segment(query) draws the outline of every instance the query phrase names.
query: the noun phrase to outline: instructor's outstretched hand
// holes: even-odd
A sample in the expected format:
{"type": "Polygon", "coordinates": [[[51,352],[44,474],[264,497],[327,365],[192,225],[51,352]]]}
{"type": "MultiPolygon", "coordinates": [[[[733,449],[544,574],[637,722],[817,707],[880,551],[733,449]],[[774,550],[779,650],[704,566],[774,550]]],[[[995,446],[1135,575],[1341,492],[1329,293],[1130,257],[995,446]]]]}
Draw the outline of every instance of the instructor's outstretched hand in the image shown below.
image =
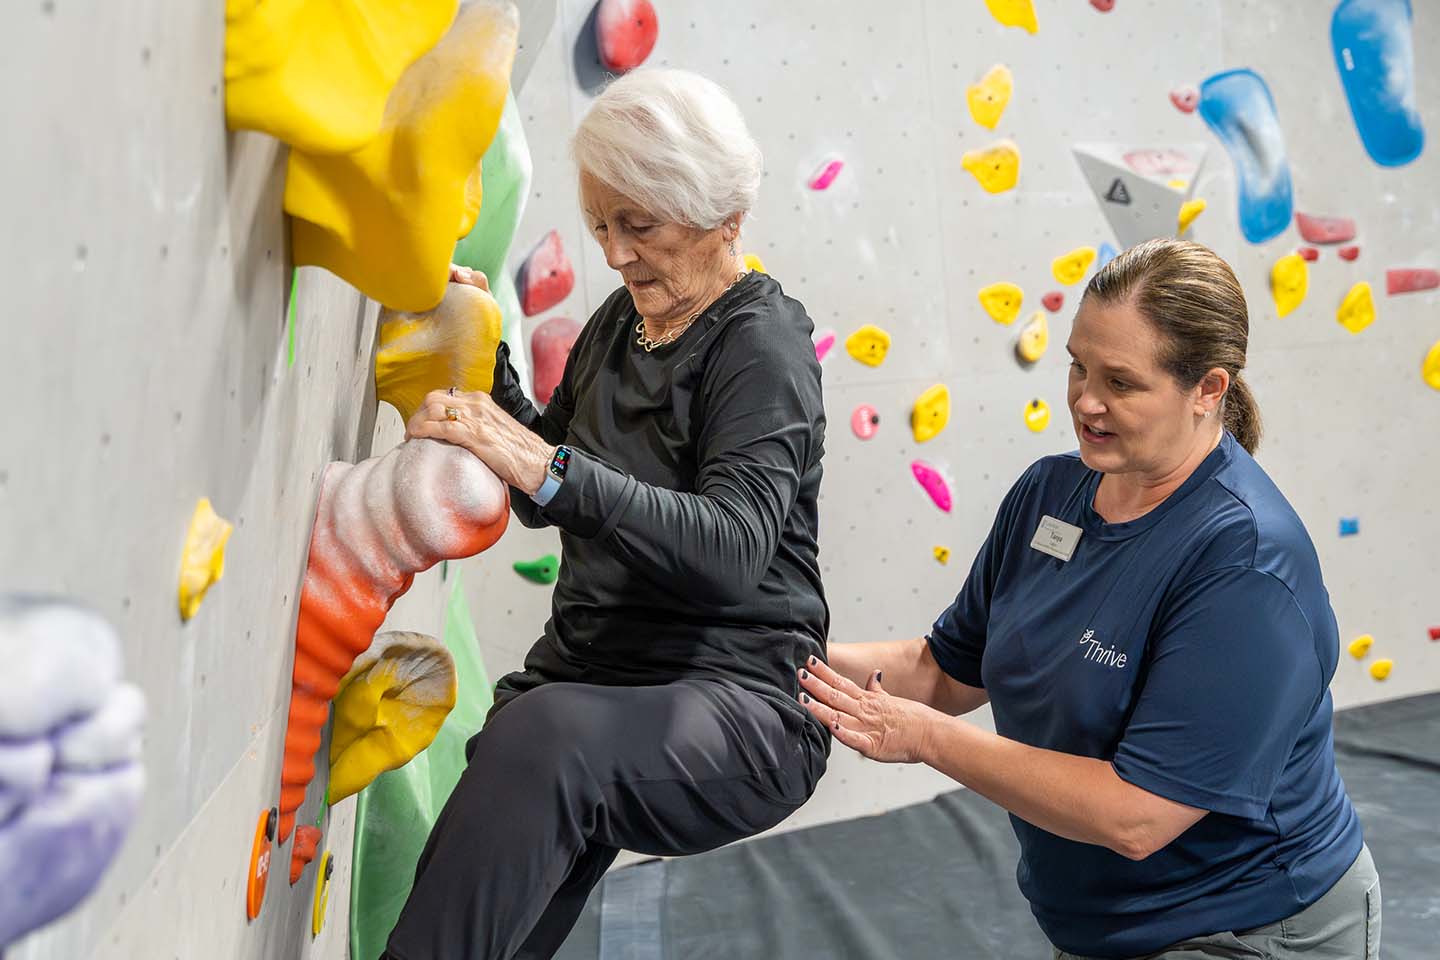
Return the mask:
{"type": "Polygon", "coordinates": [[[799,697],[803,705],[842,743],[869,758],[884,762],[914,763],[927,761],[932,736],[938,725],[951,721],[949,716],[926,705],[886,693],[881,684],[881,672],[872,673],[864,689],[837,673],[821,660],[812,656],[798,672],[802,692],[799,697]]]}

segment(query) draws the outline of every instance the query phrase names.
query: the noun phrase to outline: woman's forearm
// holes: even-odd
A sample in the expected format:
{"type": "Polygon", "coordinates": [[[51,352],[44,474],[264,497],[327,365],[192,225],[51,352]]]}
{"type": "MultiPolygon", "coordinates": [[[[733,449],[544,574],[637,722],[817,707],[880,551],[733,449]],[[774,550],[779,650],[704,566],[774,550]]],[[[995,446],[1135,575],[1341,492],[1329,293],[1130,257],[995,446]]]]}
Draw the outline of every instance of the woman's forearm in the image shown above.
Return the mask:
{"type": "Polygon", "coordinates": [[[1003,737],[952,717],[935,721],[922,751],[922,761],[1037,827],[1070,840],[1103,846],[1130,859],[1141,860],[1161,848],[1202,817],[1203,812],[1154,795],[1119,778],[1109,762],[1033,747],[1003,737]]]}
{"type": "Polygon", "coordinates": [[[920,702],[951,715],[967,713],[984,704],[988,699],[984,690],[963,684],[946,675],[934,659],[925,638],[858,643],[829,643],[826,656],[832,668],[863,689],[877,669],[882,672],[884,688],[893,695],[920,702]]]}

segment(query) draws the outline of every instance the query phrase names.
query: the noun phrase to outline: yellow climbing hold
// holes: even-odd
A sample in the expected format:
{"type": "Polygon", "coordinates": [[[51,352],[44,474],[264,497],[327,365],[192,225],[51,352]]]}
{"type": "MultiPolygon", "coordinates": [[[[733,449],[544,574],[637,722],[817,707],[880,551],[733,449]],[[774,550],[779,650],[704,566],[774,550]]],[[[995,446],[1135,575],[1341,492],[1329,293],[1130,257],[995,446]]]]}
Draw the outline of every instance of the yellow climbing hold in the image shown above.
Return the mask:
{"type": "Polygon", "coordinates": [[[318,936],[323,930],[333,870],[333,853],[327,850],[320,858],[312,908],[312,936],[318,936]]]}
{"type": "Polygon", "coordinates": [[[1089,267],[1096,260],[1097,251],[1094,247],[1087,246],[1077,248],[1052,260],[1052,274],[1058,282],[1067,285],[1072,285],[1080,281],[1089,267]]]}
{"type": "Polygon", "coordinates": [[[1429,350],[1422,363],[1421,375],[1425,383],[1435,390],[1440,390],[1440,341],[1437,341],[1429,350]]]}
{"type": "Polygon", "coordinates": [[[1038,30],[1038,21],[1032,0],[985,0],[988,10],[997,21],[1005,26],[1019,27],[1034,35],[1038,30]]]}
{"type": "Polygon", "coordinates": [[[1362,281],[1355,284],[1345,296],[1337,312],[1337,321],[1353,334],[1357,334],[1373,323],[1376,317],[1372,291],[1368,282],[1362,281]]]}
{"type": "Polygon", "coordinates": [[[967,101],[971,115],[975,122],[989,129],[994,129],[998,123],[1013,94],[1013,74],[1006,65],[996,64],[978,82],[967,87],[967,101]]]}
{"type": "Polygon", "coordinates": [[[978,298],[984,310],[998,323],[1006,325],[1012,324],[1018,316],[1023,298],[1023,293],[1020,287],[1012,283],[998,282],[982,288],[978,293],[978,298]]]}
{"type": "Polygon", "coordinates": [[[744,256],[744,262],[747,269],[762,273],[767,272],[760,257],[752,253],[746,253],[744,256]]]}
{"type": "Polygon", "coordinates": [[[294,149],[290,152],[284,209],[291,214],[294,262],[324,266],[384,305],[396,310],[425,311],[439,303],[445,292],[451,255],[460,228],[471,220],[478,201],[477,168],[496,131],[505,104],[518,30],[516,9],[507,2],[486,0],[466,5],[439,43],[405,71],[389,97],[381,130],[373,140],[352,153],[329,157],[294,149]]]}
{"type": "Polygon", "coordinates": [[[1206,200],[1196,198],[1185,202],[1181,205],[1178,215],[1178,234],[1184,234],[1197,217],[1206,209],[1206,200]]]}
{"type": "Polygon", "coordinates": [[[1366,634],[1357,637],[1349,643],[1347,649],[1351,656],[1358,660],[1365,657],[1373,645],[1374,639],[1373,635],[1366,634]]]}
{"type": "Polygon", "coordinates": [[[1183,191],[1187,189],[1189,185],[1187,180],[1177,178],[1167,181],[1166,185],[1171,188],[1176,190],[1183,191]]]}
{"type": "Polygon", "coordinates": [[[936,545],[933,549],[933,554],[936,560],[943,565],[947,564],[950,556],[950,551],[947,547],[936,545]]]}
{"type": "Polygon", "coordinates": [[[362,147],[380,132],[388,98],[402,72],[437,42],[455,17],[458,0],[257,0],[227,0],[224,63],[226,120],[231,129],[257,129],[302,150],[327,154],[351,152],[362,147]]]}
{"type": "Polygon", "coordinates": [[[911,423],[914,438],[917,443],[927,442],[939,434],[946,426],[950,417],[951,407],[950,395],[947,387],[942,384],[936,384],[925,390],[917,400],[912,412],[911,423]]]}
{"type": "Polygon", "coordinates": [[[203,496],[197,502],[184,543],[178,589],[178,600],[181,619],[187,621],[197,612],[209,587],[222,578],[224,565],[224,548],[233,530],[233,526],[216,514],[209,499],[203,496]]]}
{"type": "Polygon", "coordinates": [[[383,772],[401,767],[430,744],[456,702],[458,684],[453,657],[443,644],[424,634],[395,631],[378,634],[342,679],[334,701],[334,725],[329,755],[330,771],[328,799],[332,805],[360,791],[383,772]]]}
{"type": "Polygon", "coordinates": [[[1285,317],[1302,303],[1308,291],[1308,267],[1304,258],[1292,252],[1281,257],[1273,265],[1271,273],[1271,292],[1279,317],[1285,317]]]}
{"type": "Polygon", "coordinates": [[[382,309],[379,320],[379,343],[375,358],[376,398],[393,405],[407,422],[430,391],[454,386],[457,390],[489,392],[492,387],[496,352],[501,337],[502,317],[499,305],[488,292],[467,284],[450,283],[441,304],[429,312],[414,314],[382,309]]]}
{"type": "Polygon", "coordinates": [[[891,344],[891,337],[885,330],[867,323],[848,336],[845,341],[846,350],[855,360],[873,367],[878,367],[884,360],[891,344]]]}
{"type": "Polygon", "coordinates": [[[1010,140],[998,142],[983,149],[964,153],[961,159],[962,167],[973,175],[983,189],[991,193],[1000,193],[1013,188],[1018,180],[1021,157],[1018,147],[1010,140]]]}
{"type": "Polygon", "coordinates": [[[1027,404],[1024,413],[1025,424],[1030,431],[1037,433],[1042,432],[1048,427],[1051,417],[1049,405],[1044,401],[1037,398],[1027,404]]]}
{"type": "Polygon", "coordinates": [[[1370,675],[1377,681],[1383,681],[1389,677],[1393,667],[1393,660],[1389,659],[1380,659],[1371,664],[1369,671],[1370,675]]]}
{"type": "Polygon", "coordinates": [[[1020,359],[1027,363],[1034,363],[1042,357],[1048,346],[1048,323],[1045,311],[1035,311],[1022,330],[1016,345],[1016,352],[1020,359]]]}

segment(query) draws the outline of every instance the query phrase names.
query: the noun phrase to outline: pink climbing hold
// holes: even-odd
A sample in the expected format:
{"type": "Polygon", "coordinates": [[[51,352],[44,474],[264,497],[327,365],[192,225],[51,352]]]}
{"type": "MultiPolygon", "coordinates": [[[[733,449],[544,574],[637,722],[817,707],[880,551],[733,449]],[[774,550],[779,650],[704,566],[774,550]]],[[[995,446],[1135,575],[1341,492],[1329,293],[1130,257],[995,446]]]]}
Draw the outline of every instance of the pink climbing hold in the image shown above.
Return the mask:
{"type": "Polygon", "coordinates": [[[1357,233],[1353,219],[1340,217],[1316,216],[1309,215],[1296,211],[1295,221],[1302,238],[1310,243],[1329,244],[1344,242],[1353,239],[1357,233]]]}
{"type": "Polygon", "coordinates": [[[1091,5],[1098,11],[1103,13],[1107,13],[1114,9],[1115,0],[1090,0],[1091,5]]]}
{"type": "Polygon", "coordinates": [[[1194,86],[1186,85],[1172,90],[1169,95],[1173,105],[1183,113],[1190,114],[1197,108],[1199,100],[1199,92],[1194,86]]]}
{"type": "Polygon", "coordinates": [[[1318,260],[1319,252],[1316,248],[1308,246],[1302,246],[1297,249],[1298,255],[1308,262],[1313,262],[1318,260]]]}
{"type": "Polygon", "coordinates": [[[658,19],[650,0],[600,0],[595,20],[596,40],[602,65],[612,73],[625,73],[641,65],[652,52],[658,37],[658,19]]]}
{"type": "Polygon", "coordinates": [[[519,289],[522,310],[526,316],[532,316],[549,309],[564,300],[572,291],[574,284],[574,273],[572,265],[563,248],[559,233],[552,229],[532,250],[520,268],[519,289]]]}
{"type": "Polygon", "coordinates": [[[1060,291],[1052,291],[1043,295],[1042,300],[1043,306],[1050,312],[1057,312],[1062,308],[1064,301],[1064,294],[1060,291]]]}
{"type": "Polygon", "coordinates": [[[823,361],[832,349],[836,341],[836,334],[832,331],[824,331],[818,335],[814,342],[817,361],[823,361]]]}
{"type": "Polygon", "coordinates": [[[548,319],[535,328],[531,336],[532,387],[535,398],[540,404],[548,404],[562,377],[569,354],[582,328],[578,323],[568,317],[559,316],[548,319]]]}
{"type": "Polygon", "coordinates": [[[1388,295],[1421,291],[1440,287],[1440,271],[1426,268],[1395,268],[1386,271],[1386,290],[1388,295]]]}
{"type": "Polygon", "coordinates": [[[856,407],[852,414],[851,422],[852,430],[860,440],[870,440],[878,430],[879,420],[878,414],[873,407],[867,404],[861,404],[856,407]]]}
{"type": "Polygon", "coordinates": [[[938,508],[947,513],[951,511],[952,503],[951,493],[947,482],[940,472],[925,462],[917,460],[912,462],[911,467],[913,475],[938,508]]]}
{"type": "Polygon", "coordinates": [[[1351,245],[1340,248],[1337,252],[1340,258],[1347,261],[1353,261],[1357,259],[1360,253],[1360,248],[1355,245],[1351,245]]]}
{"type": "Polygon", "coordinates": [[[810,189],[816,191],[824,191],[834,182],[844,165],[842,160],[836,159],[823,164],[812,177],[808,183],[810,189]]]}

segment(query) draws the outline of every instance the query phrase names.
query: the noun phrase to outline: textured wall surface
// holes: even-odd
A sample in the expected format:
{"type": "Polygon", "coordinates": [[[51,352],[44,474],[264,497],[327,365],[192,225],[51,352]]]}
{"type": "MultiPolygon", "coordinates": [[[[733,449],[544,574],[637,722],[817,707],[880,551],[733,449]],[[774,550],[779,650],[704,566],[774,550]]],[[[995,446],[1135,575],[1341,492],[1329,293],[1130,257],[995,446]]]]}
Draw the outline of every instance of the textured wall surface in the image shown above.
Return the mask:
{"type": "MultiPolygon", "coordinates": [[[[1224,1],[1179,6],[1158,0],[1120,0],[1107,15],[1082,2],[1035,2],[1041,29],[1033,35],[995,23],[982,4],[931,0],[895,7],[862,2],[659,4],[660,38],[648,63],[692,68],[726,85],[743,109],[767,159],[760,204],[744,229],[745,244],[821,327],[846,335],[865,322],[887,328],[895,342],[880,368],[861,366],[837,347],[823,365],[829,427],[821,520],[821,553],[835,641],[921,636],[954,596],[1007,488],[1035,458],[1076,447],[1065,409],[1065,340],[1081,286],[1067,287],[1066,307],[1052,316],[1050,352],[1030,370],[1019,369],[1010,352],[1019,327],[1055,283],[1050,260],[1078,246],[1115,240],[1070,150],[1080,141],[1209,147],[1196,195],[1209,203],[1189,233],[1231,261],[1249,295],[1252,323],[1248,373],[1267,424],[1259,458],[1300,513],[1318,548],[1343,639],[1370,632],[1377,640],[1366,664],[1343,655],[1332,687],[1338,705],[1354,704],[1440,688],[1440,648],[1425,632],[1439,621],[1440,513],[1434,479],[1440,460],[1440,396],[1419,379],[1420,359],[1440,335],[1440,290],[1387,298],[1383,271],[1390,266],[1440,266],[1440,155],[1433,146],[1406,168],[1382,169],[1365,156],[1329,51],[1329,4],[1224,1]],[[1169,102],[1170,89],[1242,65],[1261,73],[1273,92],[1288,148],[1298,211],[1354,217],[1362,254],[1346,263],[1329,246],[1310,268],[1310,294],[1299,310],[1279,320],[1267,289],[1270,265],[1301,242],[1295,229],[1254,247],[1239,232],[1231,160],[1198,116],[1183,114],[1169,102]],[[1019,186],[1009,193],[987,195],[960,165],[961,154],[1004,137],[1014,139],[1023,155],[1019,186]],[[998,62],[1014,73],[1014,96],[994,132],[970,119],[964,90],[998,62]],[[934,382],[948,385],[954,406],[950,425],[937,439],[916,445],[907,423],[914,399],[934,382]],[[1340,328],[1333,315],[1349,285],[1364,278],[1375,288],[1379,320],[1357,337],[1340,328]],[[908,463],[918,457],[948,468],[957,502],[951,515],[939,514],[909,474],[908,463]],[[1021,323],[1000,327],[979,308],[977,290],[1002,279],[1024,288],[1021,323]],[[850,412],[861,402],[875,406],[883,420],[875,439],[863,442],[850,433],[850,412]],[[1034,396],[1051,404],[1053,424],[1039,436],[1025,429],[1021,411],[1034,396]],[[846,164],[827,192],[809,191],[805,181],[831,156],[846,164]],[[1365,667],[1381,655],[1396,660],[1390,680],[1377,684],[1365,667]],[[1341,516],[1359,516],[1360,536],[1338,537],[1341,516]],[[947,567],[933,559],[936,544],[953,550],[947,567]]],[[[555,314],[583,320],[618,283],[581,222],[567,140],[590,100],[581,48],[590,4],[565,0],[519,101],[534,160],[533,192],[513,250],[521,254],[549,230],[558,229],[577,269],[573,295],[526,327],[555,314]]],[[[950,783],[927,769],[866,763],[839,747],[815,798],[780,829],[881,811],[931,795],[950,783]]],[[[548,592],[495,563],[467,581],[473,608],[492,611],[482,639],[492,676],[517,667],[548,614],[548,592]]],[[[1428,4],[1416,4],[1417,94],[1434,134],[1440,97],[1440,21],[1428,4]]],[[[559,549],[553,532],[509,532],[494,558],[526,559],[559,549]]]]}

